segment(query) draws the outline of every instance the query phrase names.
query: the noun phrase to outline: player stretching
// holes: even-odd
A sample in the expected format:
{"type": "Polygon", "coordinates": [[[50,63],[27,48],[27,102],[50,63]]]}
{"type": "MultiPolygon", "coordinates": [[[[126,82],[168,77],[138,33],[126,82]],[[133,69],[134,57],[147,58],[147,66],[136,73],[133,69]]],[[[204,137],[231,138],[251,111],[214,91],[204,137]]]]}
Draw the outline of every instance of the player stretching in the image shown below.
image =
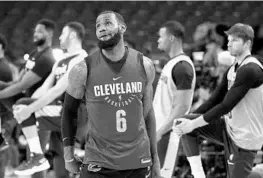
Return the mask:
{"type": "Polygon", "coordinates": [[[251,26],[239,23],[231,27],[226,33],[228,36],[228,49],[231,55],[235,56],[235,63],[227,70],[221,83],[217,88],[208,101],[203,104],[195,112],[203,115],[191,115],[184,117],[188,119],[179,119],[183,122],[174,129],[180,134],[187,134],[182,137],[184,150],[188,158],[199,155],[197,136],[201,136],[213,140],[217,143],[222,144],[225,148],[225,157],[228,164],[227,171],[230,178],[246,178],[250,176],[256,151],[261,149],[263,141],[263,119],[262,121],[263,112],[262,108],[263,102],[263,66],[256,58],[251,56],[251,49],[254,37],[254,32],[251,26]]]}
{"type": "MultiPolygon", "coordinates": [[[[177,152],[179,145],[179,137],[178,142],[174,144],[175,147],[171,151],[171,155],[169,155],[169,148],[168,144],[174,118],[177,118],[188,113],[190,109],[192,103],[196,79],[194,66],[190,58],[183,51],[182,47],[184,36],[185,31],[183,26],[179,22],[175,21],[168,21],[161,27],[159,31],[158,48],[164,51],[168,54],[170,58],[169,62],[165,65],[163,69],[157,86],[153,104],[156,117],[157,125],[157,138],[159,142],[158,145],[158,154],[160,158],[161,166],[164,163],[163,169],[167,169],[168,172],[168,167],[172,167],[169,171],[170,176],[173,172],[174,165],[176,161],[177,152]]],[[[171,177],[166,174],[161,176],[166,176],[171,177]]]]}

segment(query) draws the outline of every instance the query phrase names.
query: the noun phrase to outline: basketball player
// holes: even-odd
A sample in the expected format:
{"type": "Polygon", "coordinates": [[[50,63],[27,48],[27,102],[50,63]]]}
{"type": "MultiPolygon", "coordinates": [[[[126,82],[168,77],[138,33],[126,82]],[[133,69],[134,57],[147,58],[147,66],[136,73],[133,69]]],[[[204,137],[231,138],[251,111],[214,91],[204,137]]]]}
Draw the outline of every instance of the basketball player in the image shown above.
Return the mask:
{"type": "Polygon", "coordinates": [[[156,145],[156,137],[155,118],[152,106],[152,84],[155,72],[153,64],[150,59],[144,56],[139,52],[124,45],[123,35],[126,30],[126,26],[123,17],[118,13],[111,11],[104,11],[97,16],[96,23],[96,35],[99,41],[99,47],[100,49],[91,54],[82,62],[73,67],[69,75],[69,83],[65,98],[62,119],[62,132],[64,147],[64,156],[66,164],[66,168],[69,172],[76,173],[80,172],[80,178],[106,178],[110,177],[119,178],[143,178],[148,177],[148,167],[152,165],[152,176],[155,178],[160,176],[159,163],[156,145]],[[86,152],[83,164],[80,171],[80,163],[74,157],[73,150],[74,138],[76,131],[76,122],[77,114],[76,110],[84,94],[86,99],[86,105],[88,116],[88,121],[87,138],[85,150],[86,152]]]}
{"type": "Polygon", "coordinates": [[[190,109],[192,103],[196,78],[194,66],[191,60],[184,52],[182,47],[185,31],[183,26],[179,22],[175,21],[168,21],[161,27],[159,31],[158,48],[168,54],[170,58],[169,62],[164,66],[157,86],[153,104],[154,109],[156,117],[156,122],[158,145],[158,153],[160,161],[162,167],[164,160],[170,135],[170,131],[172,130],[172,124],[174,119],[179,117],[188,113],[190,109]]]}
{"type": "MultiPolygon", "coordinates": [[[[190,115],[180,120],[183,122],[174,128],[180,134],[187,134],[182,137],[184,150],[187,157],[193,158],[199,154],[199,149],[197,140],[197,136],[201,135],[207,139],[213,140],[217,143],[222,144],[225,148],[225,156],[228,167],[227,171],[230,178],[246,178],[250,176],[256,151],[261,149],[263,141],[263,123],[262,119],[263,113],[262,107],[263,101],[263,66],[256,58],[251,56],[251,52],[254,36],[254,31],[251,26],[239,23],[231,27],[226,33],[228,36],[228,49],[231,55],[235,56],[235,63],[228,69],[223,78],[221,83],[212,95],[209,100],[199,107],[195,112],[200,114],[190,115]]],[[[200,167],[200,164],[194,164],[196,160],[192,159],[191,168],[200,167]]]]}
{"type": "MultiPolygon", "coordinates": [[[[24,101],[20,100],[20,104],[15,106],[14,115],[17,120],[22,126],[22,130],[28,142],[30,150],[33,155],[26,164],[23,164],[16,169],[15,173],[19,175],[30,175],[36,172],[48,169],[50,166],[42,151],[39,139],[37,129],[48,131],[61,132],[61,112],[64,96],[68,83],[68,75],[71,68],[76,64],[84,59],[87,55],[86,51],[82,49],[82,40],[84,39],[85,29],[83,25],[78,22],[70,22],[64,26],[60,39],[60,46],[67,51],[63,60],[56,62],[51,73],[44,83],[32,96],[33,100],[24,99],[24,101]],[[38,122],[38,128],[37,128],[35,116],[38,122]]],[[[62,170],[66,168],[65,167],[63,156],[62,139],[58,139],[57,142],[61,141],[61,146],[54,149],[59,155],[60,153],[61,160],[55,160],[54,168],[58,178],[67,177],[67,172],[62,170]]],[[[55,138],[52,136],[51,140],[55,138]]]]}
{"type": "MultiPolygon", "coordinates": [[[[26,91],[26,96],[31,96],[36,89],[43,83],[51,71],[55,61],[52,50],[51,46],[52,44],[52,40],[55,28],[55,23],[51,20],[45,19],[41,19],[36,25],[34,30],[33,41],[36,46],[36,50],[31,53],[29,58],[26,63],[25,67],[22,71],[20,76],[18,80],[14,81],[15,82],[8,83],[8,87],[0,91],[0,100],[4,102],[11,97],[26,91]]],[[[8,133],[11,133],[17,122],[13,119],[6,123],[8,126],[3,125],[4,128],[10,128],[8,133]]],[[[34,178],[42,178],[44,175],[41,173],[32,176],[34,178]]],[[[9,109],[12,110],[12,106],[16,103],[15,102],[9,102],[9,109]]],[[[47,135],[42,133],[41,132],[41,137],[43,141],[47,135]]]]}

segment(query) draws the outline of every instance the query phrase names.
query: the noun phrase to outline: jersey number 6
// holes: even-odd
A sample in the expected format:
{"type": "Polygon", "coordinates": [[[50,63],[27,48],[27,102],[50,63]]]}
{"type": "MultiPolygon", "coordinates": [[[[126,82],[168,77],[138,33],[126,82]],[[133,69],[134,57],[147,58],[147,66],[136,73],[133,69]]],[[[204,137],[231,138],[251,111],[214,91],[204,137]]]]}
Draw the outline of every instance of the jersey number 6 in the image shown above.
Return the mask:
{"type": "Polygon", "coordinates": [[[118,110],[116,113],[116,127],[118,132],[125,132],[127,130],[127,126],[126,119],[124,117],[126,116],[126,112],[123,110],[118,110]]]}

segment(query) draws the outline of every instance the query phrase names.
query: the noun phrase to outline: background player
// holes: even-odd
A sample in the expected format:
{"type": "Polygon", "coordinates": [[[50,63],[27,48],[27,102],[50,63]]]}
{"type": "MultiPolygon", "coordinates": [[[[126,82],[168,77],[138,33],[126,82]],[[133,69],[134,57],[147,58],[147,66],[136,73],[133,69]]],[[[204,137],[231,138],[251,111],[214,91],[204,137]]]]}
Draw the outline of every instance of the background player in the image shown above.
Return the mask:
{"type": "Polygon", "coordinates": [[[77,115],[76,109],[85,94],[86,104],[89,119],[88,126],[88,137],[86,143],[86,153],[80,175],[81,178],[88,177],[130,177],[145,178],[148,174],[148,167],[152,165],[152,177],[160,177],[159,162],[156,145],[156,137],[155,118],[152,106],[152,83],[154,79],[155,71],[151,60],[145,57],[139,52],[124,45],[123,35],[126,30],[126,26],[123,17],[119,14],[112,11],[105,11],[98,15],[96,22],[96,34],[99,41],[99,50],[93,53],[82,62],[76,65],[71,71],[69,77],[69,83],[65,98],[62,121],[63,122],[62,129],[66,167],[71,173],[79,173],[79,163],[74,157],[73,146],[76,129],[75,119],[77,115]]]}
{"type": "Polygon", "coordinates": [[[29,159],[27,163],[18,167],[15,173],[19,175],[30,175],[36,172],[48,169],[50,166],[48,162],[45,158],[39,140],[37,129],[45,131],[53,131],[51,139],[51,143],[57,145],[54,150],[58,155],[54,161],[54,167],[57,178],[64,178],[68,176],[66,171],[62,171],[65,167],[63,156],[62,140],[60,135],[61,127],[61,112],[64,96],[68,83],[68,76],[69,72],[73,66],[84,59],[87,55],[86,51],[82,49],[82,41],[85,35],[85,27],[78,22],[70,22],[64,26],[60,38],[60,46],[67,51],[62,60],[56,62],[51,73],[42,86],[33,94],[32,99],[25,98],[15,106],[14,115],[17,120],[23,126],[22,130],[27,140],[31,152],[34,156],[29,159]],[[35,116],[38,122],[38,126],[37,128],[35,116]],[[25,122],[30,123],[25,125],[25,122]],[[61,144],[57,143],[61,142],[61,144]]]}
{"type": "MultiPolygon", "coordinates": [[[[33,94],[36,89],[42,84],[50,73],[55,62],[51,46],[52,46],[52,39],[54,34],[55,28],[55,24],[52,20],[46,19],[40,19],[36,24],[34,30],[33,41],[37,48],[30,54],[29,58],[26,63],[20,74],[20,76],[16,81],[6,83],[6,87],[0,91],[0,100],[5,106],[8,110],[12,111],[12,107],[15,102],[22,96],[17,96],[15,95],[20,94],[25,91],[25,95],[29,97],[33,94]]],[[[5,129],[6,133],[12,133],[15,126],[16,126],[16,122],[13,118],[7,121],[7,122],[3,124],[3,128],[5,129]]],[[[41,132],[42,142],[47,135],[45,133],[41,132]]],[[[44,176],[40,173],[36,177],[42,177],[44,176]]]]}
{"type": "MultiPolygon", "coordinates": [[[[208,139],[212,139],[217,143],[224,145],[225,149],[225,156],[228,166],[227,172],[229,177],[234,178],[247,178],[251,173],[256,151],[261,149],[263,141],[263,125],[262,118],[263,112],[262,108],[263,100],[263,66],[257,59],[251,56],[251,52],[254,36],[254,31],[251,26],[239,23],[231,27],[226,33],[228,36],[228,49],[231,55],[235,56],[235,62],[225,74],[220,85],[217,88],[208,101],[199,107],[194,113],[201,113],[202,115],[185,116],[188,119],[179,119],[183,122],[174,128],[180,134],[187,134],[182,137],[184,150],[187,157],[191,157],[199,155],[199,148],[197,140],[197,136],[200,135],[208,139]],[[222,120],[220,116],[224,116],[222,120]]],[[[192,164],[191,168],[196,165],[192,164]]]]}
{"type": "Polygon", "coordinates": [[[164,67],[161,74],[156,90],[154,98],[153,105],[156,117],[158,147],[158,154],[160,158],[161,167],[163,164],[164,160],[170,135],[170,131],[172,130],[172,125],[174,118],[187,114],[190,110],[192,103],[194,92],[195,85],[196,81],[195,72],[194,66],[191,60],[184,52],[182,47],[185,31],[184,27],[180,23],[176,21],[168,21],[161,27],[159,31],[158,48],[164,51],[169,55],[170,59],[168,63],[164,67]]]}

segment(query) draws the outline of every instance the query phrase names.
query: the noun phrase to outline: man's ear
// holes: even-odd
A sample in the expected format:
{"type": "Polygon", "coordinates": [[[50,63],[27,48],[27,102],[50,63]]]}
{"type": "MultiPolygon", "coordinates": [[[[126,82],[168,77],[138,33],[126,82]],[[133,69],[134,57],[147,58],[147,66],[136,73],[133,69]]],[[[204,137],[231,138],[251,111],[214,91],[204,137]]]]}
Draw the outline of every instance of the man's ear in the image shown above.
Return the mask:
{"type": "Polygon", "coordinates": [[[175,39],[174,35],[171,35],[169,39],[170,39],[170,40],[172,43],[175,39]]]}
{"type": "Polygon", "coordinates": [[[127,27],[125,24],[120,24],[119,27],[119,29],[122,34],[126,31],[127,27]]]}

